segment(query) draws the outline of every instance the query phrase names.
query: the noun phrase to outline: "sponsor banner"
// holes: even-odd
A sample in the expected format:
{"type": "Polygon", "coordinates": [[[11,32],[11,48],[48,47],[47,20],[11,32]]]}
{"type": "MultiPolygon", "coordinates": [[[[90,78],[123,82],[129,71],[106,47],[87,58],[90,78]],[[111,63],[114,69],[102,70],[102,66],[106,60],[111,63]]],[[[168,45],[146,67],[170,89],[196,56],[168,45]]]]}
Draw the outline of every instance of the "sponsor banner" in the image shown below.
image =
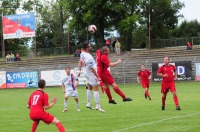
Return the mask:
{"type": "Polygon", "coordinates": [[[35,18],[34,13],[31,13],[27,14],[19,14],[4,16],[2,18],[3,24],[3,38],[5,39],[20,38],[31,37],[35,37],[35,18]]]}
{"type": "Polygon", "coordinates": [[[6,87],[9,88],[25,88],[38,87],[38,73],[37,71],[33,71],[31,72],[7,72],[6,75],[6,87]]]}
{"type": "MultiPolygon", "coordinates": [[[[83,67],[82,66],[80,76],[78,77],[79,81],[79,85],[86,85],[86,81],[87,83],[85,76],[84,77],[84,72],[82,72],[86,69],[83,67]]],[[[77,75],[78,73],[78,67],[74,67],[74,74],[77,75]]]]}
{"type": "Polygon", "coordinates": [[[50,71],[41,71],[41,79],[44,79],[46,82],[46,86],[61,86],[62,84],[62,80],[66,75],[66,74],[65,70],[54,70],[50,71]]]}
{"type": "Polygon", "coordinates": [[[0,88],[6,88],[6,71],[0,71],[0,88]]]}
{"type": "MultiPolygon", "coordinates": [[[[192,80],[192,62],[190,61],[175,61],[177,62],[169,63],[175,66],[177,71],[178,79],[176,80],[192,80]]],[[[153,81],[161,81],[162,79],[161,77],[157,76],[157,72],[159,67],[163,65],[165,63],[152,63],[152,69],[153,81]]]]}
{"type": "Polygon", "coordinates": [[[200,63],[195,63],[195,77],[196,81],[200,81],[200,63]]]}
{"type": "MultiPolygon", "coordinates": [[[[62,81],[65,76],[66,78],[66,74],[65,70],[52,70],[50,71],[41,71],[41,79],[44,79],[46,82],[46,86],[60,86],[62,85],[62,81]]],[[[79,80],[79,85],[85,85],[86,83],[86,78],[85,78],[83,73],[84,69],[83,67],[80,75],[78,78],[79,80]]],[[[71,73],[75,75],[79,74],[78,73],[78,67],[73,68],[75,69],[71,69],[71,73]]]]}

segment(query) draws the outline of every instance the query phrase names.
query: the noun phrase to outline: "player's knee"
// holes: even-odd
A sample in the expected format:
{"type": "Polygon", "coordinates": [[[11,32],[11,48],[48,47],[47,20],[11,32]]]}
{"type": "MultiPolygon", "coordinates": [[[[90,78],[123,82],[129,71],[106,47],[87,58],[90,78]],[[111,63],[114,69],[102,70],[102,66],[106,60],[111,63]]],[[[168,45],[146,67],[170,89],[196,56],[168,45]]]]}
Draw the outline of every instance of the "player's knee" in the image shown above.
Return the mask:
{"type": "Polygon", "coordinates": [[[57,122],[61,122],[56,118],[54,117],[53,121],[51,122],[54,124],[59,123],[57,122]]]}

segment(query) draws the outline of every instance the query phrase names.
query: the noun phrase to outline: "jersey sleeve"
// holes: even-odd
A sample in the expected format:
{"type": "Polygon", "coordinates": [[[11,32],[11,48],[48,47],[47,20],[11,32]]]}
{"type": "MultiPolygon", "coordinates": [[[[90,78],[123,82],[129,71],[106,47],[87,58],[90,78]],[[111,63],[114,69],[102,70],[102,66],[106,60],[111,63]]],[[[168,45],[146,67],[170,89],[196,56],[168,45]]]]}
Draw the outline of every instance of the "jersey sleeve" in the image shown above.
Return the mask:
{"type": "Polygon", "coordinates": [[[140,76],[141,74],[140,70],[137,74],[137,76],[140,76]]]}
{"type": "Polygon", "coordinates": [[[101,56],[101,61],[105,64],[109,65],[110,63],[110,59],[109,61],[108,56],[104,55],[101,56]]]}
{"type": "Polygon", "coordinates": [[[77,81],[78,81],[78,76],[76,75],[74,75],[74,80],[77,81]]]}
{"type": "Polygon", "coordinates": [[[162,73],[163,71],[163,66],[159,67],[157,74],[158,73],[162,73]]]}
{"type": "Polygon", "coordinates": [[[148,69],[148,75],[151,75],[151,73],[148,69]]]}
{"type": "Polygon", "coordinates": [[[94,68],[95,62],[94,64],[94,59],[91,58],[87,63],[88,63],[88,67],[90,68],[94,68]]]}
{"type": "Polygon", "coordinates": [[[62,84],[64,84],[66,80],[66,78],[63,78],[62,80],[62,84]]]}
{"type": "Polygon", "coordinates": [[[43,103],[44,106],[48,106],[49,105],[48,100],[48,96],[45,92],[44,94],[44,98],[43,103]]]}

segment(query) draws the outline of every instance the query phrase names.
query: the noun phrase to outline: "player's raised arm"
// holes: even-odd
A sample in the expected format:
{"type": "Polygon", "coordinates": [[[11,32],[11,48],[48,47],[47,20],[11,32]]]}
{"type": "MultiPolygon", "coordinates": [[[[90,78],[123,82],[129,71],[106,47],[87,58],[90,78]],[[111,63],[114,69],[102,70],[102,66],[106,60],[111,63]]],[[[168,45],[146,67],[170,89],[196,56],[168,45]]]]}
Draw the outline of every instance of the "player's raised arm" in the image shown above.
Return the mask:
{"type": "Polygon", "coordinates": [[[120,59],[119,59],[115,62],[110,62],[109,65],[111,67],[113,67],[117,65],[123,61],[120,59]]]}
{"type": "Polygon", "coordinates": [[[51,102],[48,106],[44,106],[44,109],[47,110],[51,108],[57,101],[57,97],[54,97],[51,102]]]}

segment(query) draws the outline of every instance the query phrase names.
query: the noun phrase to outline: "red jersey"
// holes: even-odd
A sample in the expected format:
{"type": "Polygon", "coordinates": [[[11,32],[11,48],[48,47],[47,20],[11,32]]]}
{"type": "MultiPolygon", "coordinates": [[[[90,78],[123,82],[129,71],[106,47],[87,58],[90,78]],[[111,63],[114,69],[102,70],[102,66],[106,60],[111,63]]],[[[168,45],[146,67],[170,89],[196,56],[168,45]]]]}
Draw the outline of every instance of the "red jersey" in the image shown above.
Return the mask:
{"type": "Polygon", "coordinates": [[[152,73],[148,70],[143,70],[145,71],[140,70],[138,73],[138,75],[141,79],[142,84],[144,82],[149,82],[149,77],[151,74],[152,73]]]}
{"type": "Polygon", "coordinates": [[[158,73],[162,73],[163,75],[167,74],[169,76],[167,77],[163,77],[162,82],[174,82],[174,75],[176,71],[176,69],[174,65],[170,65],[166,66],[168,65],[164,65],[162,66],[158,69],[158,73]]]}
{"type": "Polygon", "coordinates": [[[97,56],[97,71],[99,75],[101,74],[110,73],[110,71],[108,70],[110,62],[109,57],[108,59],[108,55],[104,54],[99,54],[101,55],[97,56]]]}
{"type": "Polygon", "coordinates": [[[43,106],[47,106],[49,105],[48,102],[48,95],[44,92],[40,90],[36,90],[38,91],[34,91],[31,95],[29,99],[28,104],[30,107],[30,114],[38,114],[44,112],[44,110],[43,106]]]}

